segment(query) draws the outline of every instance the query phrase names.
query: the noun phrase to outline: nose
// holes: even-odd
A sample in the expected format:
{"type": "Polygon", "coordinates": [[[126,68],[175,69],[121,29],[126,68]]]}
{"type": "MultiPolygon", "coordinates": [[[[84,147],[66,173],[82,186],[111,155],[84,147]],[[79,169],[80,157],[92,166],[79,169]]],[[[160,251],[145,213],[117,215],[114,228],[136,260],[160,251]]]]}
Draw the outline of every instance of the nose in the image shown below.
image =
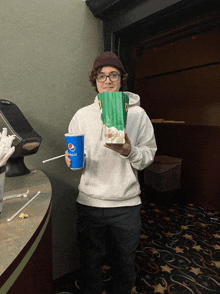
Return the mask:
{"type": "Polygon", "coordinates": [[[110,80],[110,76],[106,76],[106,81],[104,82],[111,83],[112,83],[111,78],[110,80]],[[109,78],[109,82],[108,80],[109,78]]]}

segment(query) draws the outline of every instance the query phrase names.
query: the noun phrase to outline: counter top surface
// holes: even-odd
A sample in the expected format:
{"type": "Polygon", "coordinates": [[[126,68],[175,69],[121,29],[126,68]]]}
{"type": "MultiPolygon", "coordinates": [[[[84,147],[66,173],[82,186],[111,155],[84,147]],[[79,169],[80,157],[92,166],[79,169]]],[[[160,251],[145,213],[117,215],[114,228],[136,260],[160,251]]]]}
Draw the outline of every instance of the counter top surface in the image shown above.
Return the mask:
{"type": "Polygon", "coordinates": [[[41,223],[50,205],[52,192],[50,181],[44,173],[38,170],[36,170],[26,175],[17,177],[5,178],[4,192],[3,197],[11,195],[24,193],[29,190],[28,196],[19,198],[8,199],[3,201],[2,211],[2,215],[0,218],[0,261],[1,259],[0,268],[0,276],[19,254],[34,234],[38,227],[41,223]],[[7,219],[10,218],[32,198],[36,195],[38,191],[42,192],[12,220],[8,223],[7,219]],[[28,214],[28,218],[22,219],[18,217],[22,213],[28,214]]]}

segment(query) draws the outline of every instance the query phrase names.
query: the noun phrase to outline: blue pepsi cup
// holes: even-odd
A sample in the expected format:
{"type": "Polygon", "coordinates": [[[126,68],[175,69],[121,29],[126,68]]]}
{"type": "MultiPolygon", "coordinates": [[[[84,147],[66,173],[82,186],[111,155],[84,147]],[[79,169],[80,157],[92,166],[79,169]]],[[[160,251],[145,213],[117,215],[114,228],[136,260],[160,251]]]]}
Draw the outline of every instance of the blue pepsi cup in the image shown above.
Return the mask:
{"type": "Polygon", "coordinates": [[[69,133],[65,134],[66,141],[69,157],[71,161],[71,165],[70,168],[74,170],[83,168],[84,164],[84,134],[78,133],[69,133]]]}

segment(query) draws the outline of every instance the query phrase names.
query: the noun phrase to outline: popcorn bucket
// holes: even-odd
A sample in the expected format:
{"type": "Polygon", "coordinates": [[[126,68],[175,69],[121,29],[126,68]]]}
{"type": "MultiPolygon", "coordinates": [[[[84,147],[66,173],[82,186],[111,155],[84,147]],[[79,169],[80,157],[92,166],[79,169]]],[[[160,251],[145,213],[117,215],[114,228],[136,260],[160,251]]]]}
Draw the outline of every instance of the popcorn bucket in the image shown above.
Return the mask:
{"type": "Polygon", "coordinates": [[[0,217],[2,213],[3,194],[4,190],[5,174],[6,169],[6,165],[5,165],[1,167],[0,168],[0,217]]]}
{"type": "Polygon", "coordinates": [[[98,94],[99,106],[101,113],[101,119],[103,124],[103,128],[105,137],[105,143],[118,144],[125,144],[125,130],[129,101],[129,96],[121,92],[105,92],[98,94]]]}

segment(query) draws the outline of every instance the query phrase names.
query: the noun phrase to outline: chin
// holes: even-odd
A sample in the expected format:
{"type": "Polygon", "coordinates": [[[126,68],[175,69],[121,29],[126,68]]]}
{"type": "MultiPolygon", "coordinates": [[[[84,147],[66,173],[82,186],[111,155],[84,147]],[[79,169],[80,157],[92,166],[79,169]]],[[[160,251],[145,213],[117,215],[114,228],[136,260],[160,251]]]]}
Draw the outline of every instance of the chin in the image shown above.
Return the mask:
{"type": "Polygon", "coordinates": [[[116,89],[112,88],[107,88],[109,89],[105,89],[104,92],[116,92],[116,89]]]}
{"type": "Polygon", "coordinates": [[[100,91],[99,90],[99,94],[103,93],[104,92],[116,92],[121,91],[119,89],[115,88],[107,88],[105,89],[104,89],[100,91]]]}

